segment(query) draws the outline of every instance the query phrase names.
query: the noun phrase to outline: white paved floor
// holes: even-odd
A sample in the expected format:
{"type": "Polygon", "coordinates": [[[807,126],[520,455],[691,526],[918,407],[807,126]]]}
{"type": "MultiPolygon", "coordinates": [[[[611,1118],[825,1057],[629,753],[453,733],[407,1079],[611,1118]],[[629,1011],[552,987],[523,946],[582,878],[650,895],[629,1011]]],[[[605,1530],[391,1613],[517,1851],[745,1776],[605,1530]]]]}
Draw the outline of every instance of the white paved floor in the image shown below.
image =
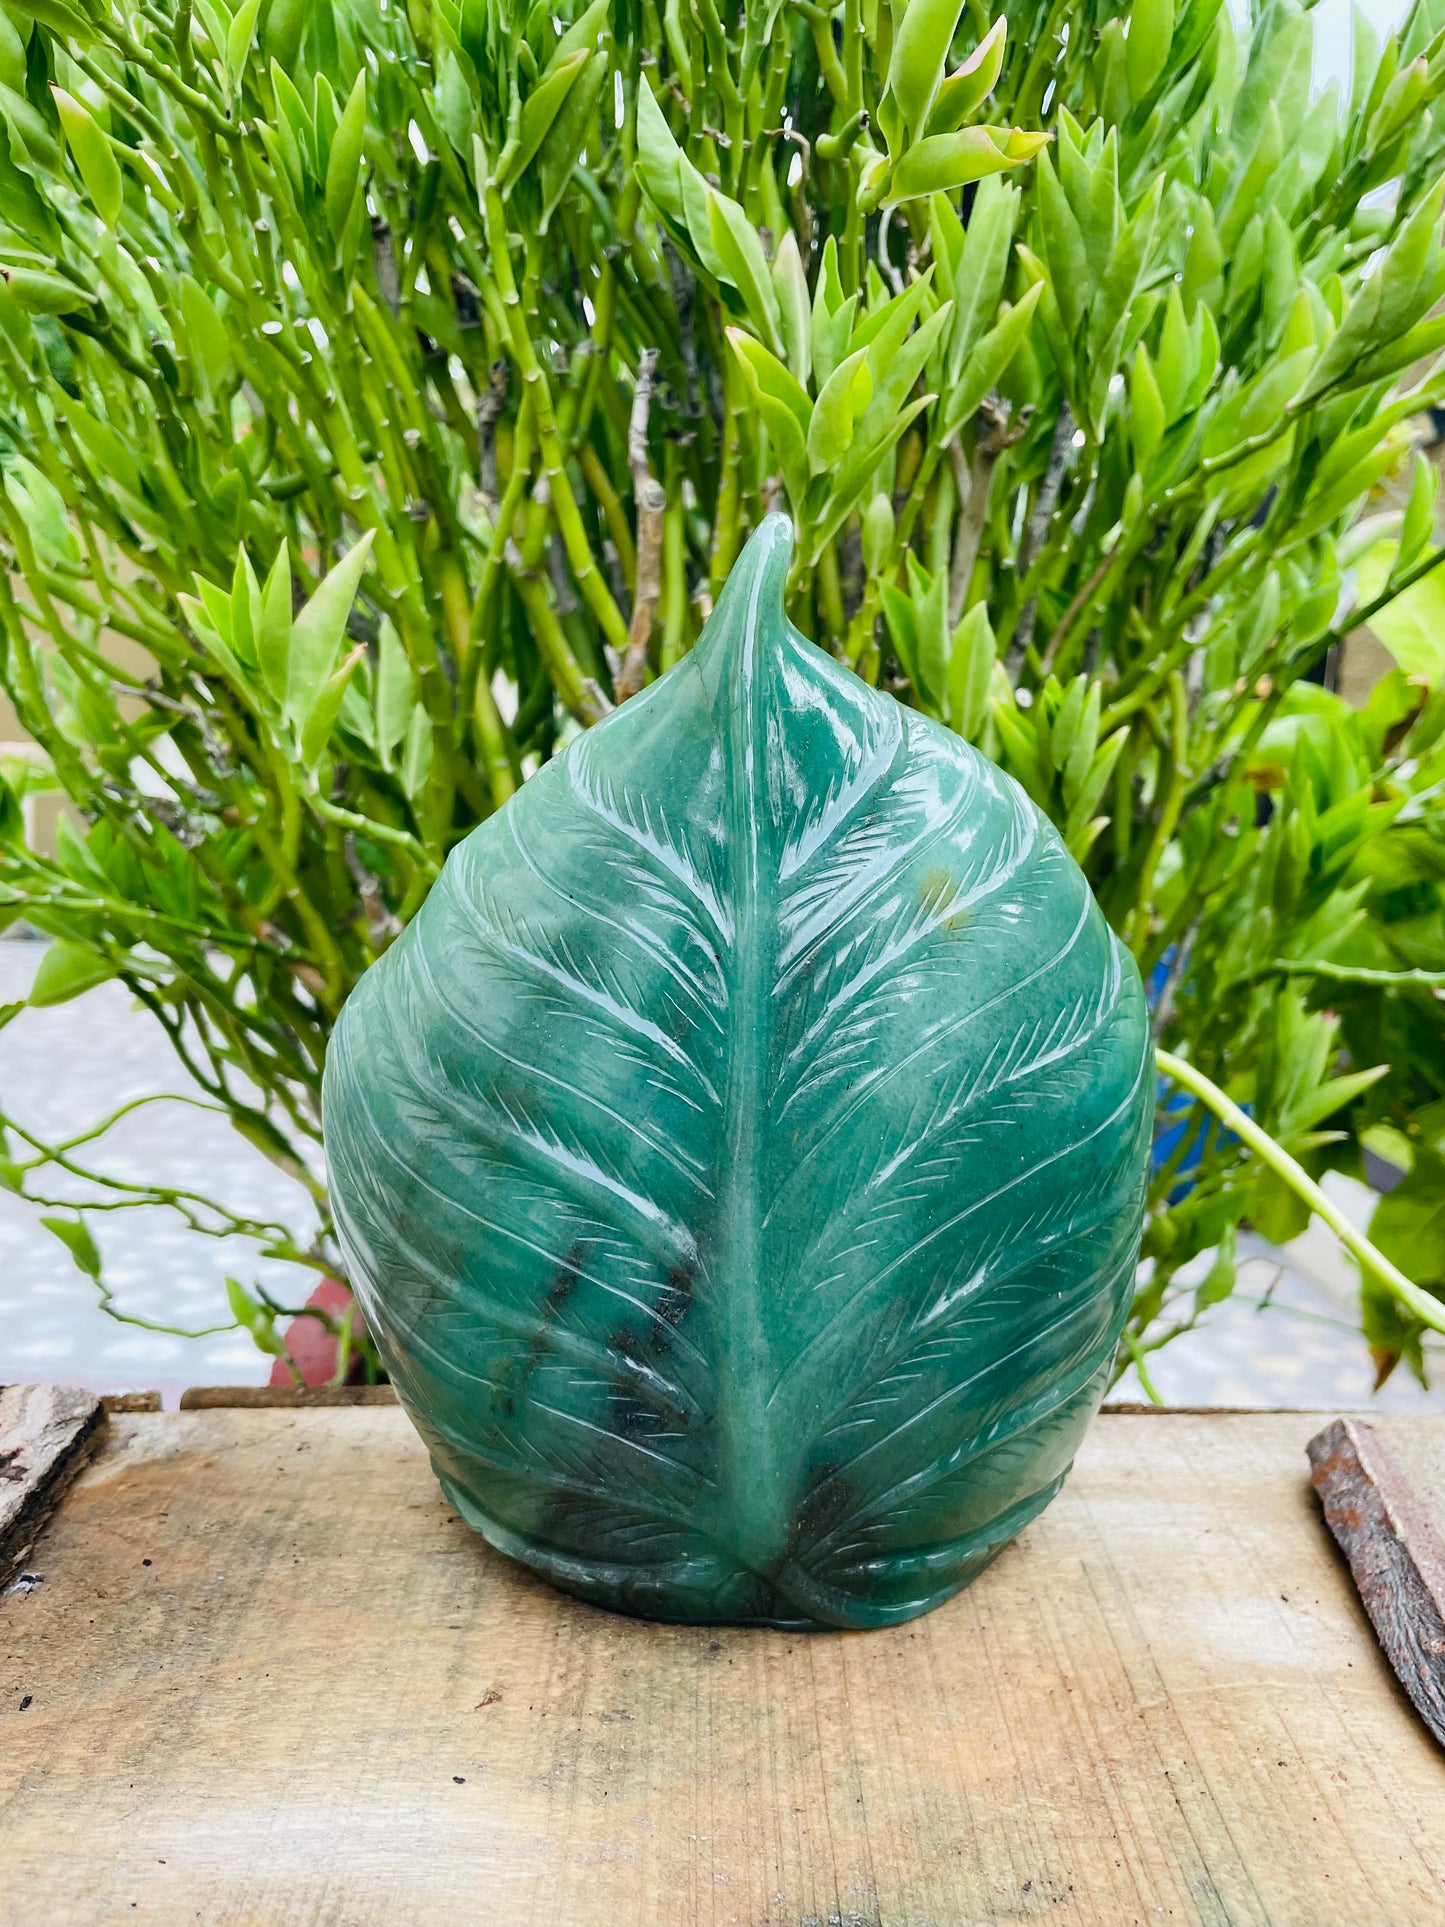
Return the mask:
{"type": "MultiPolygon", "coordinates": [[[[100,1309],[94,1288],[56,1239],[38,1223],[42,1212],[7,1191],[0,1191],[0,1381],[43,1378],[85,1383],[105,1390],[161,1387],[174,1393],[188,1383],[263,1383],[270,1368],[243,1331],[227,1330],[199,1339],[175,1337],[120,1323],[100,1309]]],[[[90,1125],[123,1102],[146,1093],[187,1091],[187,1078],[154,1023],[118,985],[102,985],[67,1005],[22,1013],[0,1034],[0,1101],[9,1114],[51,1140],[90,1125]]],[[[309,1290],[309,1272],[260,1259],[247,1241],[196,1236],[168,1211],[146,1210],[90,1216],[120,1310],[189,1329],[229,1324],[224,1278],[263,1279],[278,1295],[309,1290]]],[[[306,1193],[236,1134],[223,1119],[181,1104],[156,1104],[126,1119],[105,1139],[79,1154],[95,1167],[132,1180],[164,1179],[303,1230],[311,1218],[306,1193]]],[[[44,947],[36,941],[0,940],[0,1004],[25,997],[44,947]]]]}
{"type": "MultiPolygon", "coordinates": [[[[1284,1254],[1253,1240],[1237,1297],[1208,1313],[1202,1327],[1151,1359],[1153,1382],[1166,1401],[1179,1404],[1357,1408],[1372,1404],[1369,1352],[1349,1322],[1354,1276],[1318,1224],[1284,1254]]],[[[40,1211],[0,1189],[0,1380],[55,1378],[108,1390],[161,1387],[171,1403],[186,1383],[263,1382],[269,1365],[235,1330],[190,1341],[117,1323],[100,1309],[93,1287],[38,1221],[40,1211]]],[[[5,1109],[39,1132],[58,1135],[83,1127],[126,1099],[153,1091],[183,1091],[185,1080],[153,1022],[117,987],[107,984],[60,1008],[23,1013],[0,1034],[0,1091],[5,1109]]],[[[121,1310],[194,1329],[226,1322],[224,1277],[261,1278],[289,1298],[309,1275],[263,1260],[243,1241],[216,1242],[193,1234],[163,1212],[92,1217],[121,1310]]],[[[180,1105],[156,1105],[123,1122],[91,1160],[118,1175],[153,1180],[157,1175],[304,1229],[310,1208],[303,1192],[223,1123],[180,1105]]],[[[0,1004],[24,997],[42,951],[38,942],[0,940],[0,1004]]],[[[1426,1393],[1402,1370],[1385,1389],[1380,1409],[1445,1409],[1445,1363],[1442,1359],[1441,1391],[1426,1393]]],[[[1338,1194],[1362,1215],[1371,1201],[1361,1187],[1343,1186],[1338,1194]]],[[[1114,1396],[1141,1397],[1131,1372],[1114,1396]]]]}
{"type": "MultiPolygon", "coordinates": [[[[1164,1403],[1182,1405],[1415,1412],[1445,1410],[1445,1347],[1431,1349],[1432,1387],[1426,1391],[1402,1365],[1379,1394],[1373,1392],[1374,1364],[1353,1320],[1358,1278],[1330,1235],[1316,1220],[1307,1234],[1282,1251],[1253,1236],[1241,1236],[1239,1280],[1234,1297],[1208,1311],[1198,1327],[1147,1359],[1153,1386],[1164,1403]]],[[[1363,1187],[1328,1178],[1325,1186],[1339,1202],[1361,1222],[1366,1221],[1373,1200],[1363,1187]]],[[[1143,1393],[1132,1367],[1110,1396],[1116,1399],[1142,1399],[1143,1393]]],[[[1186,1275],[1203,1277],[1213,1254],[1206,1254],[1186,1275]]]]}

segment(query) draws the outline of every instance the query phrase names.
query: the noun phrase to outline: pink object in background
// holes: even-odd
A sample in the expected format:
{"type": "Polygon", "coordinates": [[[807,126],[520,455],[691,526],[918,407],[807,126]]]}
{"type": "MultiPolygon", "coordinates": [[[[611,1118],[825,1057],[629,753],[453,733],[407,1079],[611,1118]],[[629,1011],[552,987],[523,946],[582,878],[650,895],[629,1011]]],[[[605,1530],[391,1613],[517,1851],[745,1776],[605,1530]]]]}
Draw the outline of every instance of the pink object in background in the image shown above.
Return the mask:
{"type": "MultiPolygon", "coordinates": [[[[304,1387],[313,1388],[331,1383],[337,1375],[339,1339],[317,1318],[301,1315],[291,1321],[282,1335],[292,1357],[274,1359],[268,1383],[275,1387],[294,1387],[298,1370],[304,1387]]],[[[360,1317],[348,1286],[336,1278],[324,1278],[306,1301],[307,1305],[338,1319],[351,1318],[353,1331],[360,1331],[360,1317]]],[[[348,1379],[358,1377],[362,1361],[360,1354],[354,1351],[348,1379]]]]}

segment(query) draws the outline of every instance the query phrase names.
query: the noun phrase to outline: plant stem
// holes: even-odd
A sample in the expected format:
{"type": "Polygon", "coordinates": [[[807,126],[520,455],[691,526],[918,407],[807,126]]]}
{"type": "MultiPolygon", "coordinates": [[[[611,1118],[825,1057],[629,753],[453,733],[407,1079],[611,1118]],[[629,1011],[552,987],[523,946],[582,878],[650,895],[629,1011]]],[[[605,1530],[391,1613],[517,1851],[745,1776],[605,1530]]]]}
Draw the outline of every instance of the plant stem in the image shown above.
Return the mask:
{"type": "Polygon", "coordinates": [[[1432,1329],[1445,1334],[1445,1306],[1412,1282],[1351,1223],[1301,1166],[1275,1139],[1198,1069],[1173,1054],[1156,1047],[1155,1056],[1159,1071],[1198,1099],[1296,1193],[1333,1232],[1360,1264],[1383,1282],[1415,1317],[1432,1329]]]}
{"type": "Polygon", "coordinates": [[[1159,1394],[1147,1369],[1144,1352],[1133,1333],[1126,1330],[1122,1335],[1122,1341],[1129,1353],[1141,1386],[1151,1404],[1155,1406],[1162,1406],[1164,1401],[1159,1394]]]}
{"type": "Polygon", "coordinates": [[[486,193],[486,211],[497,297],[503,322],[532,406],[552,508],[577,585],[606,638],[616,649],[626,648],[628,629],[593,559],[565,467],[565,456],[558,433],[550,387],[530,336],[511,265],[507,232],[500,192],[491,186],[486,193]]]}

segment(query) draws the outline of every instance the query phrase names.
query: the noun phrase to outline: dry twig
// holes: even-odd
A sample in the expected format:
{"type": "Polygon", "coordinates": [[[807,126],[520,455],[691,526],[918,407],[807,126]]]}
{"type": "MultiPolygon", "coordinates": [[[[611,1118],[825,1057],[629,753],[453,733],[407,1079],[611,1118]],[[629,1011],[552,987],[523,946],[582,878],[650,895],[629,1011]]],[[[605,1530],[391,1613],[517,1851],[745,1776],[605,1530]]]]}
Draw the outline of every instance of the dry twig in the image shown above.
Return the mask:
{"type": "Polygon", "coordinates": [[[656,349],[646,349],[641,356],[629,424],[628,451],[637,520],[637,560],[627,648],[615,690],[619,703],[639,691],[646,677],[649,645],[661,589],[661,564],[666,494],[651,468],[648,444],[648,421],[659,355],[656,349]]]}

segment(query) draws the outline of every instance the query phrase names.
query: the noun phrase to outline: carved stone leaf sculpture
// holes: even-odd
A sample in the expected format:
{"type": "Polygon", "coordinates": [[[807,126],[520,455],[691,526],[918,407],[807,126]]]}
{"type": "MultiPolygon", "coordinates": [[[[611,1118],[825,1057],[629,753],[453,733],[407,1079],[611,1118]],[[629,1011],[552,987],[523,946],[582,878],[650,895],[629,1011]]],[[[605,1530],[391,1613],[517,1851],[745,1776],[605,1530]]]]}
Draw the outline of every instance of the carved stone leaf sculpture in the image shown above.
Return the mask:
{"type": "Polygon", "coordinates": [[[802,638],[782,613],[792,531],[773,516],[749,543],[695,651],[547,765],[454,852],[420,915],[358,987],[335,1032],[325,1077],[326,1128],[336,1212],[356,1294],[453,1504],[493,1543],[577,1595],[628,1611],[683,1620],[864,1627],[907,1620],[964,1586],[1057,1490],[1106,1383],[1137,1259],[1152,1091],[1142,984],[1055,833],[1013,782],[950,732],[869,688],[802,638]]]}

